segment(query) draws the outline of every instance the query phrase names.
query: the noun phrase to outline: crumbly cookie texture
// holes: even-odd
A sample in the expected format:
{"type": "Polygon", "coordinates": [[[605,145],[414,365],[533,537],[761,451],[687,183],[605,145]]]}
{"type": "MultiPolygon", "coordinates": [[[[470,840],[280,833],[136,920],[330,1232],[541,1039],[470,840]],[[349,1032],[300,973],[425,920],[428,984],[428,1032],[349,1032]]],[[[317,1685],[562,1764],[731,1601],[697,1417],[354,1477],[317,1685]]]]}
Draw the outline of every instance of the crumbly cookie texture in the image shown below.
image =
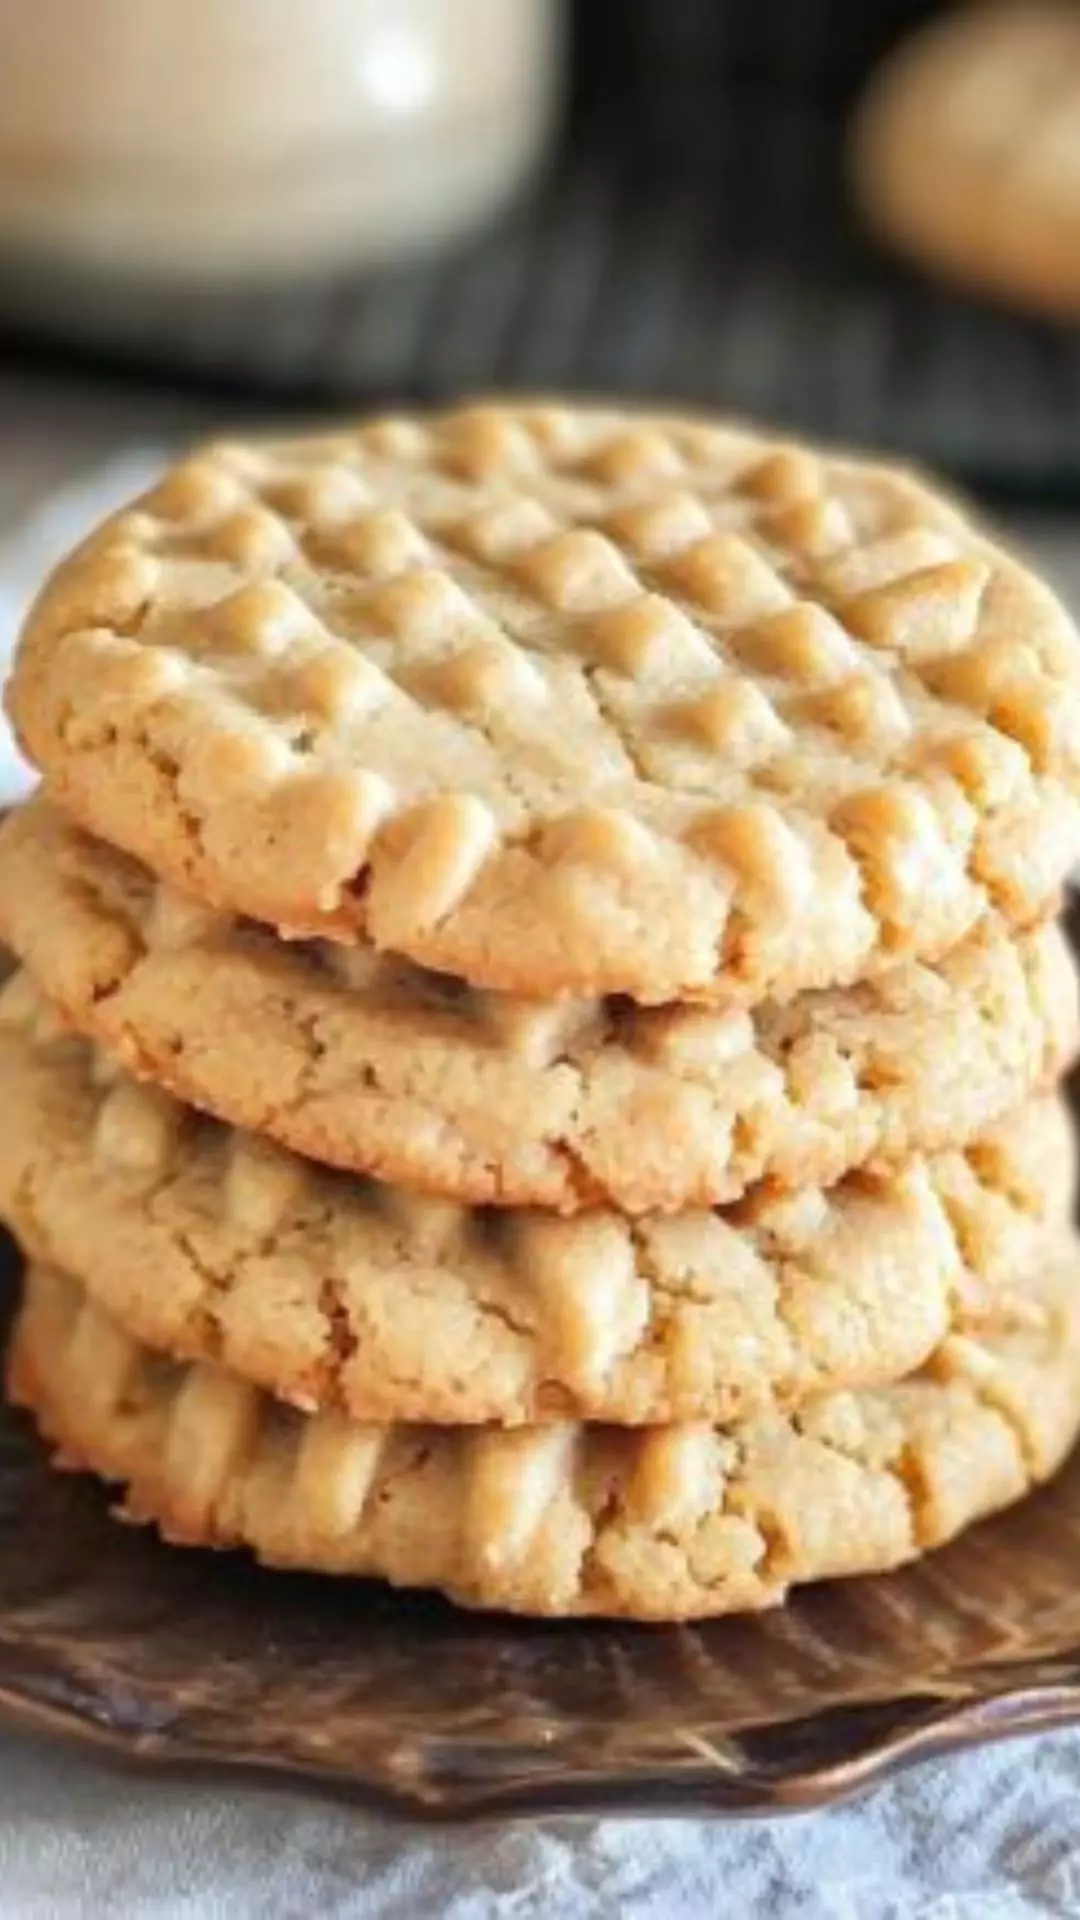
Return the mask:
{"type": "Polygon", "coordinates": [[[1046,916],[1080,843],[1080,641],[1052,594],[926,487],[900,473],[719,425],[558,406],[491,406],[414,419],[384,419],[308,442],[208,448],[105,526],[53,575],[28,619],[7,700],[21,740],[57,800],[85,825],[206,901],[299,933],[370,942],[478,985],[536,995],[623,992],[645,1003],[691,996],[748,1002],[853,981],[904,956],[939,957],[992,906],[1018,925],[1046,916]]]}
{"type": "Polygon", "coordinates": [[[0,1139],[0,1212],[34,1255],[69,1272],[136,1337],[186,1358],[211,1359],[304,1408],[335,1407],[359,1418],[518,1423],[572,1416],[635,1423],[695,1418],[725,1419],[829,1387],[891,1381],[920,1365],[945,1334],[1031,1316],[1033,1280],[1066,1230],[1073,1184],[1073,1141],[1057,1100],[1035,1100],[961,1151],[931,1156],[877,1182],[862,1178],[781,1198],[762,1191],[727,1213],[699,1210],[632,1221],[604,1210],[561,1220],[537,1211],[479,1211],[335,1174],[198,1115],[117,1071],[105,1056],[54,1027],[22,975],[0,995],[0,1065],[10,1117],[0,1139]]]}
{"type": "Polygon", "coordinates": [[[857,987],[803,994],[785,1007],[640,1009],[619,1000],[571,999],[547,1004],[472,988],[361,946],[282,942],[269,930],[194,904],[39,801],[11,815],[0,829],[0,935],[75,1027],[98,1038],[132,1070],[225,1119],[328,1163],[466,1202],[544,1206],[563,1212],[603,1202],[633,1213],[730,1202],[763,1177],[785,1188],[831,1184],[855,1166],[893,1167],[913,1153],[963,1143],[1062,1070],[1076,1043],[1078,994],[1064,937],[1050,924],[1014,936],[998,919],[986,921],[937,966],[910,960],[857,987]]]}
{"type": "Polygon", "coordinates": [[[459,1603],[551,1616],[586,1614],[666,1621],[758,1609],[780,1601],[792,1583],[889,1569],[941,1543],[980,1516],[1014,1501],[1056,1469],[1075,1436],[1080,1415],[1080,1274],[1072,1248],[1055,1275],[1052,1312],[1040,1326],[981,1340],[950,1336],[919,1376],[889,1389],[825,1394],[791,1415],[772,1414],[728,1428],[687,1425],[633,1431],[568,1423],[516,1431],[352,1424],[340,1415],[293,1413],[216,1366],[163,1363],[87,1299],[70,1279],[32,1269],[8,1361],[8,1389],[35,1417],[66,1467],[85,1467],[123,1486],[123,1513],[184,1544],[249,1547],[266,1563],[443,1589],[459,1603]]]}
{"type": "Polygon", "coordinates": [[[1080,134],[1080,20],[1073,6],[1008,0],[1001,4],[948,10],[901,45],[872,79],[852,132],[853,185],[869,219],[886,239],[931,269],[1011,304],[1074,319],[1080,312],[1080,269],[1075,240],[1080,208],[1080,175],[1075,164],[1080,134]]]}

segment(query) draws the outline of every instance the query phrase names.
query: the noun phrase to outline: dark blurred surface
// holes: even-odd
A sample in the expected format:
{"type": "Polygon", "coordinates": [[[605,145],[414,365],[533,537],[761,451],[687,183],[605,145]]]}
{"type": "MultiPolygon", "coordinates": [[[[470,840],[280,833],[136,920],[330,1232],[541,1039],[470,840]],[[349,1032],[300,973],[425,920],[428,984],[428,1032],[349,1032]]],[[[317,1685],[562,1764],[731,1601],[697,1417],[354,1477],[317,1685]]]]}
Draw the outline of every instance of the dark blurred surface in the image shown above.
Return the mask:
{"type": "Polygon", "coordinates": [[[944,0],[806,0],[612,0],[580,0],[575,12],[576,60],[580,91],[592,100],[604,95],[640,137],[658,137],[671,149],[714,136],[722,124],[726,103],[735,100],[740,111],[758,101],[768,110],[778,97],[813,102],[823,113],[845,113],[870,68],[900,37],[940,10],[944,0]]]}
{"type": "Polygon", "coordinates": [[[651,395],[761,416],[800,430],[898,450],[1002,495],[1071,498],[1080,491],[1080,333],[1015,318],[951,295],[882,257],[850,216],[841,168],[845,119],[866,73],[885,48],[934,8],[895,0],[758,0],[583,0],[576,12],[574,80],[564,139],[547,181],[501,230],[446,258],[369,283],[341,282],[313,290],[182,304],[169,295],[96,332],[88,315],[74,315],[47,338],[9,327],[0,339],[0,367],[72,368],[190,388],[255,408],[427,399],[469,390],[531,388],[651,395]]]}

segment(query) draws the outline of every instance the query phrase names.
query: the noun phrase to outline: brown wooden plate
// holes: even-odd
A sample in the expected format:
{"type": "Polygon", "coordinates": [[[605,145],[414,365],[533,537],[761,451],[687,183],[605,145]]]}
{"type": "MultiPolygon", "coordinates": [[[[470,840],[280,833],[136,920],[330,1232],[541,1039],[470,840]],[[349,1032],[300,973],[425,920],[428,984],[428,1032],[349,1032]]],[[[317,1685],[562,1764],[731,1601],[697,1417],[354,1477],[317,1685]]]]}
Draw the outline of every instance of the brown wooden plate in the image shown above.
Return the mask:
{"type": "MultiPolygon", "coordinates": [[[[462,1614],[431,1598],[396,1595],[379,1586],[263,1573],[243,1556],[182,1552],[109,1520],[105,1495],[90,1481],[51,1474],[24,1421],[0,1414],[0,1713],[16,1722],[93,1742],[131,1760],[262,1769],[429,1819],[571,1810],[742,1814],[821,1805],[850,1795],[904,1763],[1002,1735],[1080,1719],[1080,1452],[1052,1487],[907,1572],[804,1591],[770,1617],[676,1629],[536,1624],[462,1614]]],[[[0,1292],[10,1307],[15,1288],[15,1256],[5,1244],[0,1292]]]]}

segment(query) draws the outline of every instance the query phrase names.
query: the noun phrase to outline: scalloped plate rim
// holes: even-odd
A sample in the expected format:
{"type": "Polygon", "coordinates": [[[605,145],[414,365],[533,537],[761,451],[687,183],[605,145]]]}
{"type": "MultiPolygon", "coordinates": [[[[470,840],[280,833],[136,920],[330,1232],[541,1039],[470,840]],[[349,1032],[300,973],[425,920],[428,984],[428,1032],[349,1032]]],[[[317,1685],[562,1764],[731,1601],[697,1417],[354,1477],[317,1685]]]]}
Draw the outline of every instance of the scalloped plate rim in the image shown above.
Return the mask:
{"type": "MultiPolygon", "coordinates": [[[[894,1701],[848,1701],[767,1729],[761,1738],[781,1737],[799,1724],[818,1725],[871,1708],[899,1713],[924,1696],[927,1708],[894,1729],[885,1728],[846,1755],[776,1776],[750,1766],[729,1775],[720,1763],[674,1772],[676,1758],[575,1779],[570,1774],[561,1788],[546,1782],[469,1787],[452,1784],[442,1795],[391,1783],[392,1752],[364,1773],[281,1754],[256,1755],[242,1746],[211,1751],[193,1738],[171,1736],[167,1729],[129,1732],[78,1709],[20,1692],[0,1678],[0,1729],[53,1739],[73,1752],[89,1752],[124,1771],[169,1775],[195,1782],[235,1775],[247,1785],[296,1791],[350,1803],[390,1818],[433,1826],[562,1815],[757,1818],[814,1811],[853,1802],[893,1775],[953,1754],[1080,1724],[1080,1665],[1073,1679],[1030,1683],[1004,1681],[1000,1689],[957,1699],[935,1699],[930,1693],[896,1697],[894,1701]]],[[[696,1745],[709,1745],[709,1723],[694,1732],[696,1745]]],[[[8,1639],[0,1627],[0,1652],[8,1639]]]]}

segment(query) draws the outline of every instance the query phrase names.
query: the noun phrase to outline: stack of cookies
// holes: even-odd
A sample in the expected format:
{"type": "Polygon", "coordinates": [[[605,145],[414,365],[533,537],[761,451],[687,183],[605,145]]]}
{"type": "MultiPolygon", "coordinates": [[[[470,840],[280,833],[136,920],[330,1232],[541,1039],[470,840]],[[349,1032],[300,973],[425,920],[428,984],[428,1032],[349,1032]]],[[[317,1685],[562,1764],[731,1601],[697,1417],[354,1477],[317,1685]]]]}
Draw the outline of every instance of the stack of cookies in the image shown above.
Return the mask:
{"type": "Polygon", "coordinates": [[[20,965],[0,1002],[0,1207],[29,1258],[8,1383],[60,1457],[121,1485],[126,1511],[182,1542],[247,1545],[264,1561],[435,1587],[470,1605],[671,1620],[764,1606],[799,1581],[893,1567],[1050,1474],[1080,1426],[1080,1262],[1070,1229],[1073,1147],[1055,1084],[1075,1040],[1075,984],[1053,913],[1080,840],[1080,640],[1055,599],[949,504],[906,476],[718,425],[545,405],[388,419],[296,444],[211,447],[102,529],[47,582],[23,635],[8,705],[44,787],[0,832],[0,932],[20,965]]]}

